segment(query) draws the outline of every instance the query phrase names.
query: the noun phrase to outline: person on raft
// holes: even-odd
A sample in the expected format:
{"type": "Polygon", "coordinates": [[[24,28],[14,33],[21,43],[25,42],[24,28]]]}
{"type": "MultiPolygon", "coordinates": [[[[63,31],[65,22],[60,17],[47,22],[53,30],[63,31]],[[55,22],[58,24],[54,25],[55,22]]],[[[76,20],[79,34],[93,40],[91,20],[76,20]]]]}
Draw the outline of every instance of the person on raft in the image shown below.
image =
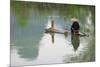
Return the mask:
{"type": "Polygon", "coordinates": [[[74,34],[79,34],[80,25],[79,24],[78,20],[76,18],[72,18],[71,20],[72,22],[71,29],[71,33],[74,34]]]}

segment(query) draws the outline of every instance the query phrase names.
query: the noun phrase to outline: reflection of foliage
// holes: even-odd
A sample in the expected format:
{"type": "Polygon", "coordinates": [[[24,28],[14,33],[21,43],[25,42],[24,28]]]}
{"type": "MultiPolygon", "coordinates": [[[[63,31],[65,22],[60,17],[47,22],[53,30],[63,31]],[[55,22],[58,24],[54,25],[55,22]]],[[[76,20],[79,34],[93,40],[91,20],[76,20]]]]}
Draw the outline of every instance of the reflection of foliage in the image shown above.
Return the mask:
{"type": "Polygon", "coordinates": [[[18,22],[18,25],[22,27],[25,27],[27,24],[27,17],[23,16],[25,17],[18,17],[18,21],[17,19],[18,22]]]}
{"type": "Polygon", "coordinates": [[[84,51],[82,60],[85,61],[89,61],[87,62],[94,61],[95,61],[95,38],[92,37],[92,41],[91,39],[89,43],[88,42],[89,46],[88,44],[88,50],[86,50],[84,51]]]}
{"type": "Polygon", "coordinates": [[[27,21],[29,13],[29,9],[30,9],[27,3],[25,2],[21,3],[14,1],[12,1],[11,4],[11,10],[13,10],[13,12],[16,16],[17,21],[19,26],[23,27],[27,25],[27,21]]]}
{"type": "Polygon", "coordinates": [[[38,54],[38,48],[37,48],[33,46],[33,49],[32,46],[28,46],[30,47],[19,48],[18,50],[18,54],[19,54],[21,58],[30,59],[28,60],[33,60],[37,58],[38,54]]]}
{"type": "Polygon", "coordinates": [[[15,45],[18,49],[18,53],[20,57],[25,59],[32,60],[36,59],[38,56],[38,51],[39,45],[34,43],[38,43],[38,41],[34,40],[34,41],[31,39],[27,40],[29,39],[24,39],[20,40],[20,39],[16,41],[14,47],[15,45]]]}

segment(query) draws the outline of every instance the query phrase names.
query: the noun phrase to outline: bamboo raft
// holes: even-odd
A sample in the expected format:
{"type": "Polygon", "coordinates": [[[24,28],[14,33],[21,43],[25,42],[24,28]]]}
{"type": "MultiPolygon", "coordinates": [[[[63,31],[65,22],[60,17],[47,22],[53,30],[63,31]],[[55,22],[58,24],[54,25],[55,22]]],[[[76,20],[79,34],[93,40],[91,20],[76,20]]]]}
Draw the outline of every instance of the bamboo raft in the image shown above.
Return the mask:
{"type": "MultiPolygon", "coordinates": [[[[55,29],[54,25],[54,21],[52,19],[51,23],[51,27],[47,29],[45,29],[45,33],[53,33],[62,34],[66,35],[67,33],[71,33],[72,35],[71,31],[66,30],[62,31],[55,29]]],[[[83,36],[90,36],[84,33],[80,32],[79,33],[75,33],[76,35],[83,36]]]]}

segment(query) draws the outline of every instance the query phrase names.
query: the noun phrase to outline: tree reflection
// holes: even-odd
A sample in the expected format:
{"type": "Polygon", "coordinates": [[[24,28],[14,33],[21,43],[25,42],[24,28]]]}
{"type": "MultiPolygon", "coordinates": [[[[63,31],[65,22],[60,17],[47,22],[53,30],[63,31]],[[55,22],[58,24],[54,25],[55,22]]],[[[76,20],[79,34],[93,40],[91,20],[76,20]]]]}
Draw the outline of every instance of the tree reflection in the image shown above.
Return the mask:
{"type": "Polygon", "coordinates": [[[23,47],[18,49],[18,53],[20,56],[22,58],[30,60],[35,60],[38,56],[38,50],[39,52],[38,48],[33,46],[34,47],[29,47],[31,46],[27,47],[23,47]]]}
{"type": "Polygon", "coordinates": [[[38,41],[30,39],[24,39],[20,40],[20,39],[16,41],[14,45],[17,49],[17,53],[21,59],[22,57],[23,59],[31,61],[31,60],[35,60],[38,56],[39,52],[39,48],[38,41]]]}

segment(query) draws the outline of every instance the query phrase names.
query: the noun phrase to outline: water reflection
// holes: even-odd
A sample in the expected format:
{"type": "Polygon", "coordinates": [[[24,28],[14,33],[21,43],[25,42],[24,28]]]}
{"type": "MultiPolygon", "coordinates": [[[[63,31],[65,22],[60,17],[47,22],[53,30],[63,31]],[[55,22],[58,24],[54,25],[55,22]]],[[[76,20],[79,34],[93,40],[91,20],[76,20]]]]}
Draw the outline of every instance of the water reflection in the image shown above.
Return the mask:
{"type": "Polygon", "coordinates": [[[18,49],[18,53],[20,55],[21,58],[24,58],[28,60],[35,60],[38,57],[38,51],[39,51],[39,49],[33,46],[33,48],[31,48],[32,46],[29,47],[23,47],[18,49]],[[31,48],[31,49],[30,49],[31,48]]]}
{"type": "Polygon", "coordinates": [[[28,39],[30,40],[26,39],[25,39],[23,40],[16,40],[16,41],[12,46],[13,49],[11,49],[12,53],[11,54],[11,65],[14,66],[18,66],[16,65],[20,66],[18,65],[24,65],[22,64],[27,65],[32,64],[34,60],[35,61],[36,60],[39,54],[39,45],[37,44],[33,44],[36,43],[32,40],[34,39],[28,39]],[[27,41],[28,41],[28,42],[27,43],[27,41]],[[15,59],[15,57],[16,57],[16,58],[15,59]]]}
{"type": "Polygon", "coordinates": [[[50,34],[48,34],[44,33],[44,34],[40,41],[41,47],[39,49],[39,55],[36,61],[37,62],[40,64],[46,64],[59,63],[63,63],[63,59],[66,54],[71,55],[69,54],[73,54],[73,51],[72,46],[71,46],[68,44],[66,44],[66,40],[64,36],[65,35],[59,34],[53,34],[53,38],[52,38],[50,34]],[[53,39],[55,40],[53,44],[53,39]]]}
{"type": "Polygon", "coordinates": [[[67,38],[67,34],[63,34],[57,33],[47,33],[51,36],[51,40],[52,44],[55,42],[55,34],[57,34],[64,35],[65,39],[67,38]]]}
{"type": "Polygon", "coordinates": [[[52,40],[51,42],[54,43],[54,39],[56,39],[54,37],[55,33],[50,33],[52,40]]]}
{"type": "Polygon", "coordinates": [[[71,34],[71,42],[75,51],[77,50],[80,44],[80,36],[76,34],[71,34]]]}

